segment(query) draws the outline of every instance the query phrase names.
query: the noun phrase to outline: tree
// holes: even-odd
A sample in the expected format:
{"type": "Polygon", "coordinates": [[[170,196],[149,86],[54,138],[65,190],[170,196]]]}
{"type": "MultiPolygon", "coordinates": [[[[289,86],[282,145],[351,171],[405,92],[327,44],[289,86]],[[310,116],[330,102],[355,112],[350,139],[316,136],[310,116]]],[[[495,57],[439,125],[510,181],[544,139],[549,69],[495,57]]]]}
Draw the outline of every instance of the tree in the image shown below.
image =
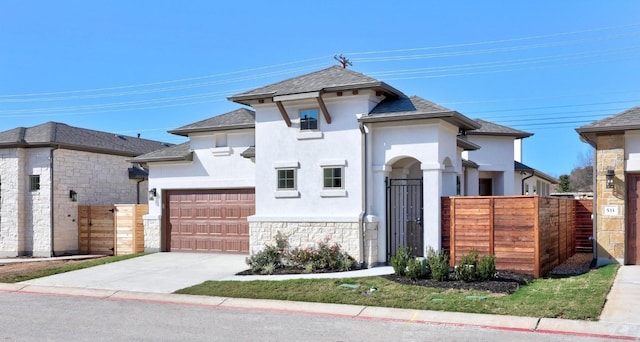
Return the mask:
{"type": "Polygon", "coordinates": [[[570,176],[566,174],[562,174],[564,175],[560,175],[559,179],[560,183],[556,186],[556,192],[570,192],[570,176]]]}
{"type": "Polygon", "coordinates": [[[578,155],[578,164],[571,172],[569,176],[569,187],[570,191],[577,192],[593,191],[593,154],[586,151],[582,154],[578,155]]]}

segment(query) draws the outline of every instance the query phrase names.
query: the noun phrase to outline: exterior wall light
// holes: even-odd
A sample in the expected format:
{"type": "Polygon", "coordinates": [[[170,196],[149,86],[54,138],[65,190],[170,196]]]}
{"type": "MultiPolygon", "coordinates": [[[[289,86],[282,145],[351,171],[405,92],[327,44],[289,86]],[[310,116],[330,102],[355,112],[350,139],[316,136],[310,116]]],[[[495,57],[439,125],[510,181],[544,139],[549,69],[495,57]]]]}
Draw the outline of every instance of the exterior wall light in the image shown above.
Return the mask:
{"type": "Polygon", "coordinates": [[[607,189],[611,189],[614,188],[614,178],[615,174],[614,170],[607,170],[606,177],[606,187],[607,189]]]}
{"type": "Polygon", "coordinates": [[[153,188],[149,190],[149,199],[153,199],[157,196],[157,192],[156,188],[153,188]]]}
{"type": "Polygon", "coordinates": [[[72,202],[77,202],[77,192],[73,191],[75,190],[70,190],[69,193],[69,197],[72,202]]]}

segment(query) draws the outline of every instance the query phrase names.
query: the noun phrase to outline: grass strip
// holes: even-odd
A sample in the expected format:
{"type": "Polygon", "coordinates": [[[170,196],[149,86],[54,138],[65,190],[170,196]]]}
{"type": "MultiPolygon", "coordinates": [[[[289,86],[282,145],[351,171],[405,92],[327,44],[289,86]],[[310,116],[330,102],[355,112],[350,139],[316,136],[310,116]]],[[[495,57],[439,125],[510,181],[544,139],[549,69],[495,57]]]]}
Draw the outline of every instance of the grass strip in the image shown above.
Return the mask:
{"type": "Polygon", "coordinates": [[[59,266],[54,266],[47,268],[38,269],[26,271],[22,273],[4,276],[0,276],[0,283],[17,283],[23,281],[34,279],[57,274],[73,271],[96,266],[129,259],[144,255],[147,253],[139,253],[135,254],[116,256],[110,256],[87,260],[85,261],[76,261],[59,266]]]}
{"type": "Polygon", "coordinates": [[[582,275],[563,278],[550,278],[538,279],[532,283],[521,288],[511,295],[493,294],[489,292],[431,288],[399,284],[380,277],[371,277],[346,279],[304,279],[277,281],[208,281],[198,285],[176,291],[181,294],[202,295],[241,298],[268,299],[347,304],[425,310],[478,313],[587,320],[597,320],[601,311],[618,269],[618,265],[608,265],[582,275]],[[482,300],[472,300],[468,298],[482,298],[482,300]],[[350,283],[355,286],[343,286],[350,283]]]}

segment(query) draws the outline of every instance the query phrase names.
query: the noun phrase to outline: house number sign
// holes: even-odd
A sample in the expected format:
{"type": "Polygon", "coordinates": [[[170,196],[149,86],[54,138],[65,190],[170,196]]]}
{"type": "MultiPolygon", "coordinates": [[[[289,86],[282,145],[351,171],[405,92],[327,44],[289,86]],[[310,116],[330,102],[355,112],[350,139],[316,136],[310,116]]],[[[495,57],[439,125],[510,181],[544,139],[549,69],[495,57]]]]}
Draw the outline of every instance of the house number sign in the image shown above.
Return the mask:
{"type": "Polygon", "coordinates": [[[617,216],[618,214],[618,206],[603,206],[603,215],[608,216],[617,216]]]}

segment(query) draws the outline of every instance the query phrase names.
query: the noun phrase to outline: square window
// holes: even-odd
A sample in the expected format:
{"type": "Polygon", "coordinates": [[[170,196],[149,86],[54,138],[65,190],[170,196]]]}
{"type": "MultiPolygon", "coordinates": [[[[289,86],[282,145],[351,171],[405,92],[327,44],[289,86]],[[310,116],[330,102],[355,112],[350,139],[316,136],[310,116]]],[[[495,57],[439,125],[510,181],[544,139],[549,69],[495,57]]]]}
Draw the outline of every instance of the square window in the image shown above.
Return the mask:
{"type": "Polygon", "coordinates": [[[318,130],[318,109],[307,109],[305,110],[300,110],[300,130],[318,130]]]}
{"type": "Polygon", "coordinates": [[[35,191],[40,190],[40,176],[38,175],[33,175],[29,176],[29,187],[30,191],[35,191]]]}
{"type": "Polygon", "coordinates": [[[295,177],[295,169],[277,169],[277,190],[291,190],[296,188],[295,177]]]}
{"type": "Polygon", "coordinates": [[[343,189],[343,168],[339,167],[328,167],[323,169],[324,187],[326,189],[343,189]]]}

